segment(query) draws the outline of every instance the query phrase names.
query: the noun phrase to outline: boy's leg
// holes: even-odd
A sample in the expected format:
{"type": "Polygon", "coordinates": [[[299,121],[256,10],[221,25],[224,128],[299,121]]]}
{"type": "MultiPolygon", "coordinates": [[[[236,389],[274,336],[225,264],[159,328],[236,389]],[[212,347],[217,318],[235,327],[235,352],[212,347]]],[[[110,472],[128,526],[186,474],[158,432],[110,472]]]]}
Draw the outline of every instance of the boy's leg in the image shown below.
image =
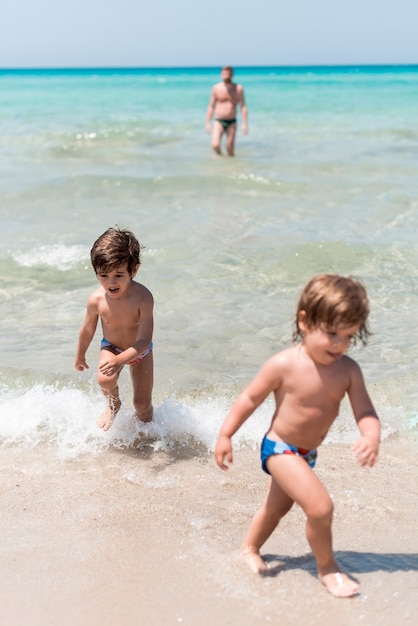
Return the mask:
{"type": "Polygon", "coordinates": [[[121,402],[119,397],[118,380],[121,369],[115,374],[109,376],[102,374],[98,369],[97,376],[98,383],[107,400],[108,405],[106,409],[99,417],[96,422],[99,427],[106,431],[110,428],[115,418],[115,417],[121,406],[121,402]]]}
{"type": "Polygon", "coordinates": [[[267,566],[261,557],[259,551],[262,546],[276,528],[281,518],[285,516],[292,506],[294,502],[282,489],[278,483],[271,477],[268,491],[265,502],[260,510],[254,515],[241,549],[241,556],[254,573],[261,573],[267,570],[267,566]]]}
{"type": "Polygon", "coordinates": [[[153,380],[153,353],[151,352],[136,364],[130,367],[133,387],[133,402],[138,419],[144,422],[148,422],[152,420],[153,414],[152,398],[153,380]]]}
{"type": "Polygon", "coordinates": [[[313,553],[316,559],[319,579],[333,595],[340,597],[348,597],[353,595],[358,591],[359,585],[342,572],[335,560],[332,545],[332,533],[331,529],[333,512],[333,503],[327,491],[317,476],[304,459],[295,455],[274,455],[267,460],[267,466],[274,479],[288,496],[301,506],[307,518],[306,525],[306,534],[313,553]]]}

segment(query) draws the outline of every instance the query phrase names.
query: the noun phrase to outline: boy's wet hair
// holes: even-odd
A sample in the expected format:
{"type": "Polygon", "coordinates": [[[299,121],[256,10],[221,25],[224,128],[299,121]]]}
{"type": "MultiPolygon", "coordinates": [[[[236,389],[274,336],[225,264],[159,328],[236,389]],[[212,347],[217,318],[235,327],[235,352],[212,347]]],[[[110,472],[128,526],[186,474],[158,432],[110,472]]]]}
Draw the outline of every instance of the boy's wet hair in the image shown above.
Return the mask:
{"type": "Polygon", "coordinates": [[[135,235],[129,229],[122,229],[117,227],[110,228],[99,237],[94,243],[90,252],[91,262],[96,274],[102,271],[111,271],[125,264],[130,275],[132,274],[137,266],[140,265],[140,255],[141,247],[135,235]]]}
{"type": "Polygon", "coordinates": [[[305,315],[304,321],[309,329],[315,329],[323,324],[329,329],[335,328],[340,324],[348,326],[361,325],[355,338],[360,340],[365,345],[370,335],[366,322],[369,315],[369,303],[365,288],[359,281],[353,278],[334,274],[322,274],[313,278],[303,289],[299,299],[293,336],[294,341],[302,339],[302,333],[298,325],[299,312],[304,311],[305,315]]]}

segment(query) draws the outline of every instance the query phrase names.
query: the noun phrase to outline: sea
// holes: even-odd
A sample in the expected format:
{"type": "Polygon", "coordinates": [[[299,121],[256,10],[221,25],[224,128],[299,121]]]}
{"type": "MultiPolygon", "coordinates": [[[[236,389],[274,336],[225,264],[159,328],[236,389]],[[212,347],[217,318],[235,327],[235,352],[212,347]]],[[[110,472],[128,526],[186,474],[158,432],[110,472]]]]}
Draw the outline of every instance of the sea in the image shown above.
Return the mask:
{"type": "MultiPolygon", "coordinates": [[[[0,70],[0,446],[14,451],[47,448],[60,459],[95,458],[113,450],[133,450],[143,434],[157,455],[174,447],[211,455],[220,426],[235,398],[271,355],[291,345],[296,305],[301,288],[317,273],[335,272],[360,278],[367,288],[371,305],[370,327],[372,334],[367,347],[354,347],[349,353],[360,363],[371,396],[382,421],[383,439],[413,440],[417,438],[418,182],[418,66],[364,66],[356,67],[236,67],[234,81],[244,86],[249,120],[249,135],[237,134],[235,159],[213,154],[204,126],[211,87],[220,79],[220,68],[84,69],[0,70]],[[99,327],[86,357],[91,369],[81,373],[74,369],[75,348],[88,297],[98,284],[89,260],[89,250],[98,236],[114,224],[133,229],[144,249],[138,279],[152,291],[155,301],[154,359],[155,363],[154,422],[143,426],[134,419],[129,371],[122,371],[120,382],[123,406],[112,428],[105,434],[94,423],[105,406],[95,378],[101,335],[99,327]]],[[[235,435],[235,445],[253,454],[270,422],[273,408],[270,397],[235,435]]],[[[346,400],[324,444],[353,443],[358,429],[346,400]]]]}

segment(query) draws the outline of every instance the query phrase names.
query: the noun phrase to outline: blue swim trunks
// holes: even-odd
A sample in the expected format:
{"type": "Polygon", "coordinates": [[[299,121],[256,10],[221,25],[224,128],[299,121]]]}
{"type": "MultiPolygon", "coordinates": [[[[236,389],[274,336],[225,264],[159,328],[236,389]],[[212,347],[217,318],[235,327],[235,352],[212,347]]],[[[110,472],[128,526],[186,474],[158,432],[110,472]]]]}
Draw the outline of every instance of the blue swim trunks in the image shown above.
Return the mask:
{"type": "MultiPolygon", "coordinates": [[[[114,354],[119,354],[123,352],[123,350],[115,346],[108,341],[104,337],[101,342],[101,349],[108,350],[114,354]]],[[[127,363],[131,366],[138,363],[153,350],[153,343],[151,342],[148,348],[142,353],[136,356],[136,357],[127,363]]]]}
{"type": "Polygon", "coordinates": [[[317,456],[317,449],[308,450],[296,447],[290,444],[280,441],[274,441],[269,439],[265,436],[262,442],[260,451],[261,455],[261,461],[262,469],[268,474],[270,474],[265,463],[269,457],[276,454],[280,455],[283,454],[290,454],[300,456],[313,468],[315,464],[317,456]]]}

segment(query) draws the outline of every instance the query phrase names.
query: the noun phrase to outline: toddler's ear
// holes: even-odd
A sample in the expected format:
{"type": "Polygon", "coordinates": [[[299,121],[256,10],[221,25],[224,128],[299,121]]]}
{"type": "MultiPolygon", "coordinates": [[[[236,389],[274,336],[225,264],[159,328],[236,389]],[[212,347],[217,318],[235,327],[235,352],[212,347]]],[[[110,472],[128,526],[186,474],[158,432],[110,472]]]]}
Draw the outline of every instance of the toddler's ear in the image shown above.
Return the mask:
{"type": "Polygon", "coordinates": [[[140,266],[140,264],[137,264],[131,273],[130,277],[131,277],[132,280],[135,277],[139,270],[140,266]]]}
{"type": "Polygon", "coordinates": [[[306,311],[302,310],[300,310],[297,315],[297,324],[298,328],[302,333],[306,332],[307,328],[306,321],[306,311]]]}

